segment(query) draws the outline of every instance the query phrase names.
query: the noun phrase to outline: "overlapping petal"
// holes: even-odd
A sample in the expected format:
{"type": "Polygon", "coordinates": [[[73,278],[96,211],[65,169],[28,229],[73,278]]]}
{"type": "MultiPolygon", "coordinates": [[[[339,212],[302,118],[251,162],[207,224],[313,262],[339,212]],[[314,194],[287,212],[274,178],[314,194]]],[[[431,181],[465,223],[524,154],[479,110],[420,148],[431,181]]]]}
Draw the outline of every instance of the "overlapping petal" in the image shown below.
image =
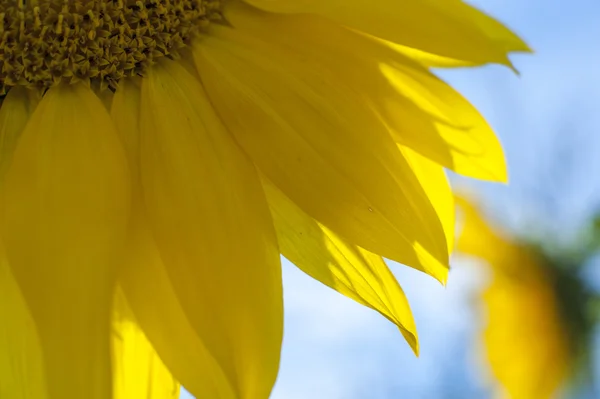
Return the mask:
{"type": "MultiPolygon", "coordinates": [[[[225,23],[210,24],[192,44],[193,59],[161,60],[138,76],[120,80],[116,93],[106,90],[95,94],[85,84],[57,85],[45,92],[40,104],[23,87],[12,87],[0,108],[0,291],[3,299],[0,304],[0,396],[18,399],[158,399],[177,398],[179,381],[199,398],[232,399],[267,399],[278,372],[283,323],[280,251],[309,275],[352,299],[375,310],[396,324],[415,352],[419,351],[415,325],[406,297],[382,256],[407,264],[446,282],[454,229],[454,211],[451,191],[443,167],[476,178],[506,181],[506,169],[500,144],[483,118],[464,98],[430,72],[428,67],[502,63],[510,66],[508,52],[529,50],[526,44],[502,24],[460,0],[236,0],[222,3],[225,23]]],[[[491,254],[474,239],[469,247],[478,253],[491,254]]],[[[120,49],[127,53],[136,45],[133,41],[120,49]]]]}
{"type": "Polygon", "coordinates": [[[407,300],[402,289],[381,257],[349,243],[330,230],[309,217],[268,180],[262,181],[270,205],[282,254],[307,274],[348,297],[379,312],[399,327],[401,332],[416,353],[418,353],[418,342],[415,323],[407,300]]]}
{"type": "Polygon", "coordinates": [[[113,399],[179,399],[179,384],[174,378],[158,356],[142,330],[138,326],[134,316],[121,290],[118,290],[115,297],[112,329],[113,379],[113,399]]]}
{"type": "Polygon", "coordinates": [[[465,176],[494,181],[506,181],[507,175],[504,155],[499,141],[490,127],[475,107],[450,86],[431,73],[427,68],[386,44],[317,17],[305,15],[274,15],[257,10],[239,3],[233,3],[225,9],[227,18],[235,28],[291,52],[302,55],[302,60],[309,59],[320,66],[329,70],[338,83],[342,82],[368,103],[386,123],[396,141],[411,148],[439,164],[465,176]],[[273,31],[286,32],[280,35],[272,35],[273,31]]]}
{"type": "MultiPolygon", "coordinates": [[[[377,37],[408,47],[448,59],[455,60],[462,64],[482,64],[491,62],[511,65],[507,53],[515,51],[531,51],[526,43],[504,25],[477,9],[460,0],[409,0],[405,1],[389,0],[325,0],[244,0],[248,3],[268,11],[283,13],[309,13],[324,16],[338,23],[377,37]]],[[[429,57],[430,62],[436,58],[429,57]]]]}
{"type": "Polygon", "coordinates": [[[10,165],[11,161],[17,142],[37,104],[36,100],[27,89],[20,87],[16,87],[9,92],[4,99],[0,108],[0,178],[3,178],[6,171],[10,165]]]}
{"type": "Polygon", "coordinates": [[[418,179],[436,211],[443,228],[449,253],[453,252],[455,239],[455,211],[454,196],[445,171],[442,167],[409,148],[403,146],[399,146],[400,151],[407,160],[418,179]]]}
{"type": "Polygon", "coordinates": [[[198,398],[233,399],[245,397],[237,394],[242,388],[232,386],[236,381],[230,381],[219,364],[212,355],[192,325],[180,303],[152,236],[143,218],[138,215],[132,224],[131,234],[127,246],[128,251],[119,281],[139,325],[168,368],[187,389],[198,398]]]}
{"type": "Polygon", "coordinates": [[[4,398],[25,399],[48,399],[47,393],[42,349],[37,332],[36,326],[20,288],[13,275],[4,253],[4,248],[0,248],[0,290],[2,297],[0,304],[0,362],[0,397],[4,398]]]}
{"type": "Polygon", "coordinates": [[[373,252],[417,268],[444,281],[447,271],[448,252],[441,223],[431,203],[407,161],[397,149],[385,125],[354,92],[336,78],[335,72],[321,67],[319,62],[228,28],[213,28],[210,36],[204,37],[195,49],[195,60],[202,80],[217,111],[239,143],[268,178],[305,212],[353,243],[373,252]]]}
{"type": "Polygon", "coordinates": [[[133,215],[122,268],[119,277],[119,284],[138,324],[169,369],[186,388],[198,398],[233,399],[237,397],[231,381],[228,380],[220,366],[212,356],[192,326],[180,304],[149,227],[144,203],[140,177],[140,98],[141,82],[137,80],[129,80],[121,84],[111,104],[111,114],[125,147],[134,179],[133,196],[133,215]]]}
{"type": "Polygon", "coordinates": [[[140,167],[143,199],[146,206],[150,227],[178,300],[191,325],[221,368],[240,398],[259,399],[268,397],[277,375],[283,327],[281,273],[278,248],[268,208],[255,169],[224,128],[208,102],[198,81],[181,66],[172,61],[156,66],[142,82],[141,115],[140,167]]]}
{"type": "Polygon", "coordinates": [[[129,215],[129,174],[125,157],[111,120],[96,96],[83,85],[51,88],[37,107],[20,138],[5,181],[2,209],[2,234],[9,263],[34,320],[41,344],[49,399],[91,398],[104,399],[111,396],[110,324],[112,297],[117,265],[121,256],[129,215]]]}

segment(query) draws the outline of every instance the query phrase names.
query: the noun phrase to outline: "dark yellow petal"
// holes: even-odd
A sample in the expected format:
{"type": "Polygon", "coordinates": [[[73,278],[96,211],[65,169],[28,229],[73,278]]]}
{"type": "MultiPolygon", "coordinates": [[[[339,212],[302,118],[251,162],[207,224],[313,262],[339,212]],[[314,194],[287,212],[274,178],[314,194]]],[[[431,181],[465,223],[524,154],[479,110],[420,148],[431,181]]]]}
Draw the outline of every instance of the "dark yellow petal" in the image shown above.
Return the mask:
{"type": "Polygon", "coordinates": [[[23,131],[37,103],[32,97],[27,89],[18,86],[10,90],[4,99],[0,108],[0,176],[3,177],[10,164],[18,139],[23,131]]]}
{"type": "Polygon", "coordinates": [[[173,377],[161,360],[139,326],[121,290],[117,290],[114,305],[112,341],[113,365],[113,399],[178,399],[180,393],[179,384],[173,377]]]}
{"type": "Polygon", "coordinates": [[[23,399],[48,399],[47,395],[42,350],[34,321],[5,257],[4,249],[0,247],[0,321],[0,390],[0,398],[23,399]]]}
{"type": "MultiPolygon", "coordinates": [[[[0,377],[0,398],[28,399],[33,398],[47,399],[47,395],[42,350],[36,328],[35,322],[32,318],[27,304],[8,264],[3,246],[0,242],[0,321],[0,377]]],[[[17,87],[11,90],[4,99],[0,111],[0,179],[4,180],[4,176],[10,165],[17,142],[32,112],[34,107],[26,89],[17,87]]]]}
{"type": "Polygon", "coordinates": [[[90,91],[81,85],[51,88],[37,107],[19,140],[5,183],[2,216],[2,233],[10,266],[28,305],[38,330],[43,353],[49,399],[106,399],[112,395],[110,358],[110,321],[116,266],[121,256],[129,215],[129,173],[121,145],[108,114],[99,99],[90,91]]]}
{"type": "Polygon", "coordinates": [[[114,95],[111,103],[110,114],[116,127],[118,132],[128,159],[130,170],[133,177],[133,193],[134,197],[138,196],[139,186],[140,161],[139,157],[140,137],[140,98],[141,92],[140,82],[137,78],[132,78],[121,81],[119,87],[114,95]]]}
{"type": "Polygon", "coordinates": [[[302,1],[286,0],[246,0],[246,2],[269,11],[289,13],[312,13],[324,16],[341,24],[363,32],[404,46],[447,58],[478,64],[494,62],[511,65],[506,54],[513,51],[530,51],[529,47],[515,34],[499,22],[473,7],[459,0],[408,0],[404,1],[390,0],[306,0],[302,1]]]}
{"type": "Polygon", "coordinates": [[[278,372],[283,323],[282,312],[281,270],[276,238],[269,212],[256,171],[225,129],[213,110],[196,78],[175,62],[166,62],[151,69],[142,83],[140,160],[143,194],[153,235],[180,303],[189,321],[236,390],[240,398],[259,399],[268,398],[278,372]]]}
{"type": "Polygon", "coordinates": [[[381,257],[349,243],[307,215],[266,179],[262,181],[271,210],[282,254],[307,274],[348,297],[377,311],[397,325],[411,347],[418,355],[418,343],[415,323],[407,300],[402,289],[381,257]]]}
{"type": "Polygon", "coordinates": [[[328,69],[335,79],[365,97],[394,134],[396,141],[413,149],[441,165],[466,176],[482,179],[503,182],[507,180],[506,165],[501,145],[490,127],[478,111],[460,94],[421,65],[382,42],[366,37],[322,19],[303,15],[275,15],[259,11],[236,2],[226,8],[227,19],[238,29],[300,55],[302,62],[309,59],[328,69]],[[279,35],[271,35],[274,31],[285,32],[279,35]]]}
{"type": "MultiPolygon", "coordinates": [[[[219,365],[208,351],[189,321],[180,304],[148,226],[145,214],[145,206],[142,199],[141,184],[136,177],[133,193],[134,199],[134,213],[123,267],[119,276],[119,283],[141,328],[169,369],[186,388],[198,398],[235,399],[234,391],[219,365]]],[[[129,159],[133,175],[139,177],[140,109],[140,81],[131,79],[121,82],[112,102],[111,115],[118,129],[129,159]]]]}
{"type": "Polygon", "coordinates": [[[200,75],[219,114],[237,140],[264,174],[305,212],[353,243],[375,253],[419,269],[443,281],[447,272],[448,253],[442,227],[433,207],[409,165],[398,150],[385,126],[357,95],[317,62],[274,46],[270,46],[227,28],[215,29],[196,46],[195,57],[200,75]]]}

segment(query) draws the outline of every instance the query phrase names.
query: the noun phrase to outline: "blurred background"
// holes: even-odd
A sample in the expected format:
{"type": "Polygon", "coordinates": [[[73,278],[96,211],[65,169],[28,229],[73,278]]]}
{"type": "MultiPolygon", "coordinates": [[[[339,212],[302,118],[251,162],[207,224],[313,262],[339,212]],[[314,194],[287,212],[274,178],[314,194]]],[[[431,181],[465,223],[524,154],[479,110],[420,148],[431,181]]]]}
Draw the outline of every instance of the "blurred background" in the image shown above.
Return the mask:
{"type": "MultiPolygon", "coordinates": [[[[513,60],[521,76],[499,67],[489,67],[472,70],[439,71],[440,75],[473,102],[487,118],[503,142],[509,166],[510,182],[508,186],[480,183],[452,177],[453,186],[476,194],[484,214],[510,235],[540,242],[549,250],[563,254],[579,240],[600,208],[600,0],[472,0],[473,4],[495,16],[519,33],[536,50],[534,55],[515,56],[513,60]]],[[[487,318],[485,307],[479,299],[492,279],[488,266],[471,258],[455,256],[447,287],[442,287],[429,277],[397,264],[391,265],[410,301],[420,337],[421,355],[417,359],[394,325],[375,312],[365,308],[314,281],[288,263],[284,263],[286,319],[281,371],[272,399],[421,399],[496,399],[501,389],[493,375],[484,349],[483,334],[487,318]]],[[[600,398],[600,332],[600,328],[591,330],[590,344],[584,350],[589,356],[586,378],[575,378],[559,397],[569,399],[600,398]]],[[[577,271],[580,280],[591,290],[600,290],[600,262],[586,254],[577,271]]],[[[562,361],[549,357],[548,364],[562,361]]],[[[511,350],[511,342],[507,339],[506,350],[511,350]]]]}

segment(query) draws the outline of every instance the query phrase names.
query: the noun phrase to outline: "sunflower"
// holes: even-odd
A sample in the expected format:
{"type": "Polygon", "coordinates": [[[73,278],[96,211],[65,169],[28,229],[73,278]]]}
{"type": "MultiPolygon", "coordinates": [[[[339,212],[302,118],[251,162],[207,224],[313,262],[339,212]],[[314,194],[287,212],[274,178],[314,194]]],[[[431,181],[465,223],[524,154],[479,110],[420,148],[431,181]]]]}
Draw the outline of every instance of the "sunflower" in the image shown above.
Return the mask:
{"type": "Polygon", "coordinates": [[[418,350],[415,327],[405,296],[381,257],[392,259],[446,281],[453,230],[453,203],[443,167],[474,178],[503,181],[507,178],[501,146],[480,114],[463,97],[429,71],[433,67],[509,63],[507,53],[529,49],[517,36],[492,18],[458,0],[326,0],[81,0],[8,0],[1,3],[0,85],[5,96],[0,112],[1,258],[0,397],[41,399],[176,398],[179,382],[200,398],[268,398],[278,372],[283,321],[280,253],[317,280],[377,311],[397,325],[414,350],[418,350]]]}
{"type": "Polygon", "coordinates": [[[590,299],[583,285],[570,273],[565,273],[533,247],[520,243],[500,233],[484,220],[473,205],[461,198],[458,202],[464,215],[463,231],[458,240],[457,250],[484,260],[490,265],[491,282],[484,292],[482,299],[487,318],[483,339],[487,356],[493,374],[502,386],[498,397],[516,399],[555,399],[564,390],[575,365],[578,349],[588,350],[588,335],[593,324],[586,319],[585,309],[590,299]]]}

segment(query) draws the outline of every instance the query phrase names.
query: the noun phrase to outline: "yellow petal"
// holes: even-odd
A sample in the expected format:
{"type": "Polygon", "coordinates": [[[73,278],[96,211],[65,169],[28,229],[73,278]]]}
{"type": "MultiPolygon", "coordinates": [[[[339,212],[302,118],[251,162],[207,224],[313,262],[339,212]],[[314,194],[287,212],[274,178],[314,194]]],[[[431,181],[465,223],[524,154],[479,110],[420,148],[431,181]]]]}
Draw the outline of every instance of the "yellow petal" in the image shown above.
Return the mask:
{"type": "MultiPolygon", "coordinates": [[[[124,265],[119,281],[125,295],[140,326],[173,375],[197,398],[232,399],[238,398],[231,384],[192,326],[178,299],[150,232],[139,212],[133,223],[124,265]]],[[[136,209],[142,209],[141,204],[137,204],[136,209]]]]}
{"type": "Polygon", "coordinates": [[[443,227],[449,252],[453,251],[455,236],[455,212],[454,195],[445,172],[441,166],[424,157],[407,147],[399,146],[400,150],[408,161],[420,182],[437,213],[443,227]]]}
{"type": "Polygon", "coordinates": [[[309,217],[270,182],[263,180],[263,184],[271,210],[282,254],[307,274],[348,297],[377,311],[399,327],[401,332],[413,350],[418,354],[418,343],[415,323],[407,300],[402,289],[381,257],[348,243],[333,232],[309,217]]]}
{"type": "Polygon", "coordinates": [[[112,399],[179,399],[179,385],[165,366],[144,334],[137,324],[134,316],[121,290],[117,290],[114,305],[112,341],[114,394],[112,399]]]}
{"type": "MultiPolygon", "coordinates": [[[[0,398],[8,398],[23,399],[38,398],[43,399],[47,398],[42,351],[35,323],[7,261],[3,245],[0,242],[0,321],[0,377],[0,398]]],[[[6,172],[10,165],[13,154],[19,138],[33,110],[33,105],[25,88],[15,87],[5,96],[0,109],[0,177],[3,181],[6,172]]]]}
{"type": "Polygon", "coordinates": [[[506,182],[508,178],[503,149],[498,139],[491,128],[474,106],[455,90],[429,72],[400,63],[382,66],[382,71],[386,75],[391,86],[399,95],[380,100],[378,110],[392,129],[396,141],[411,148],[441,165],[465,176],[492,181],[506,182]]]}
{"type": "Polygon", "coordinates": [[[139,187],[140,160],[139,158],[140,136],[140,118],[141,90],[140,81],[135,78],[128,78],[119,83],[119,87],[112,99],[110,110],[110,115],[117,130],[127,156],[131,173],[133,177],[133,193],[134,197],[138,195],[139,187]]]}
{"type": "Polygon", "coordinates": [[[149,71],[142,85],[140,158],[143,193],[153,234],[177,296],[191,324],[234,386],[240,398],[263,399],[269,396],[278,371],[282,333],[282,297],[279,253],[270,215],[256,172],[214,113],[198,81],[181,66],[174,62],[166,62],[149,71]]]}
{"type": "Polygon", "coordinates": [[[3,177],[10,164],[18,140],[37,103],[24,87],[17,86],[9,91],[4,99],[0,108],[0,177],[3,177]]]}
{"type": "MultiPolygon", "coordinates": [[[[135,178],[133,192],[134,213],[127,245],[124,265],[119,276],[119,283],[139,324],[154,347],[170,370],[189,392],[199,398],[236,399],[232,386],[191,325],[178,300],[149,228],[142,196],[142,189],[139,180],[135,178]]],[[[127,153],[133,175],[139,177],[140,109],[140,80],[128,79],[121,82],[112,102],[111,115],[117,127],[127,153]]]]}
{"type": "Polygon", "coordinates": [[[361,95],[376,111],[392,131],[396,141],[413,149],[441,165],[466,176],[482,179],[503,182],[507,180],[506,165],[501,145],[491,128],[477,110],[460,94],[421,65],[380,41],[366,37],[322,19],[303,15],[275,15],[259,11],[236,2],[226,8],[227,19],[239,30],[300,55],[300,64],[304,64],[309,59],[330,70],[335,79],[361,95]],[[283,32],[279,35],[272,35],[273,31],[283,32]]]}
{"type": "Polygon", "coordinates": [[[400,2],[396,0],[374,0],[370,1],[358,0],[306,0],[302,1],[288,0],[246,0],[246,2],[268,11],[290,13],[312,13],[324,16],[343,25],[392,42],[439,56],[475,64],[496,63],[511,65],[506,54],[512,51],[530,51],[528,46],[520,38],[499,22],[473,7],[459,0],[408,0],[400,2]]]}
{"type": "Polygon", "coordinates": [[[110,317],[116,264],[122,255],[129,210],[129,177],[125,157],[110,118],[99,99],[90,91],[81,85],[51,88],[35,110],[20,139],[7,175],[4,193],[2,233],[10,266],[28,305],[38,330],[44,358],[44,366],[50,399],[104,399],[111,396],[110,341],[110,317]]]}
{"type": "MultiPolygon", "coordinates": [[[[517,52],[532,52],[531,48],[517,35],[501,23],[483,12],[473,7],[466,7],[462,6],[462,11],[469,20],[471,24],[477,27],[481,32],[492,44],[498,50],[502,50],[506,53],[517,52]]],[[[489,62],[494,62],[491,60],[486,60],[479,57],[459,57],[445,56],[411,47],[388,42],[387,45],[391,47],[395,50],[419,62],[428,67],[459,67],[480,65],[489,62]]],[[[505,64],[511,66],[509,62],[505,64]]]]}
{"type": "Polygon", "coordinates": [[[464,60],[446,57],[429,53],[425,51],[405,46],[400,45],[387,41],[375,38],[371,38],[379,41],[383,45],[428,68],[453,68],[477,66],[479,63],[469,60],[464,60]]]}
{"type": "MultiPolygon", "coordinates": [[[[532,52],[531,48],[520,37],[499,21],[491,16],[480,10],[467,4],[461,0],[460,2],[463,6],[457,7],[457,14],[459,8],[462,16],[481,31],[487,39],[493,41],[495,45],[502,48],[506,52],[532,52]]],[[[430,0],[431,4],[436,2],[430,0]]]]}
{"type": "Polygon", "coordinates": [[[0,248],[0,321],[0,377],[0,397],[15,399],[47,399],[42,350],[37,333],[35,323],[32,318],[26,302],[7,262],[3,248],[0,248]]]}
{"type": "Polygon", "coordinates": [[[201,77],[216,108],[226,125],[263,173],[305,212],[352,242],[370,251],[422,270],[442,280],[446,276],[448,254],[442,227],[434,209],[409,165],[398,151],[386,127],[359,97],[336,79],[332,72],[323,68],[315,61],[289,53],[278,47],[267,45],[230,29],[216,28],[196,46],[195,58],[201,77]]]}

